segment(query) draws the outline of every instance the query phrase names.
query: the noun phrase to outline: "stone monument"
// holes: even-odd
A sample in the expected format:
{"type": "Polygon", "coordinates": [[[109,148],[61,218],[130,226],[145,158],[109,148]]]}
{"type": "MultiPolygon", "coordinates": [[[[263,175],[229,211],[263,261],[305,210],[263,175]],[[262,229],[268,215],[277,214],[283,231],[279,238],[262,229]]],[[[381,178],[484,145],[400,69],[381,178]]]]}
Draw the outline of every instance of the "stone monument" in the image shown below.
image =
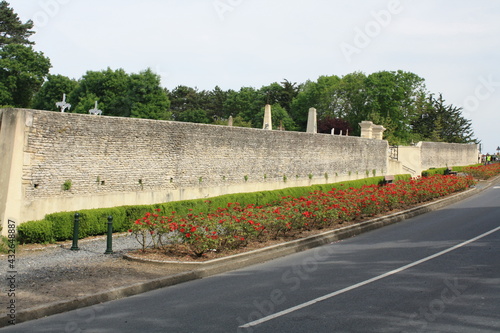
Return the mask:
{"type": "Polygon", "coordinates": [[[314,108],[310,108],[309,110],[307,128],[307,133],[317,133],[317,110],[314,108]]]}
{"type": "Polygon", "coordinates": [[[271,105],[267,104],[266,103],[264,115],[263,129],[268,130],[272,130],[272,120],[271,109],[271,105]]]}

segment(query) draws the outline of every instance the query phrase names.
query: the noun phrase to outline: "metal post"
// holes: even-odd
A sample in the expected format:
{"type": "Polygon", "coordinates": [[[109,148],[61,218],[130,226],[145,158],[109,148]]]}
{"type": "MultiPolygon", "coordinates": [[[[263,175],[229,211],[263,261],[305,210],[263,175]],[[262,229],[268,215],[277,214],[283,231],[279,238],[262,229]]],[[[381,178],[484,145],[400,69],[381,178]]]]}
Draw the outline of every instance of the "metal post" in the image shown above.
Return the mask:
{"type": "Polygon", "coordinates": [[[111,254],[113,253],[112,246],[112,240],[113,224],[112,226],[113,217],[111,216],[108,217],[108,221],[107,242],[107,248],[105,252],[105,254],[111,254]]]}
{"type": "Polygon", "coordinates": [[[74,227],[73,238],[73,242],[72,246],[70,250],[77,251],[79,250],[78,245],[79,224],[80,213],[75,213],[74,218],[74,227]]]}

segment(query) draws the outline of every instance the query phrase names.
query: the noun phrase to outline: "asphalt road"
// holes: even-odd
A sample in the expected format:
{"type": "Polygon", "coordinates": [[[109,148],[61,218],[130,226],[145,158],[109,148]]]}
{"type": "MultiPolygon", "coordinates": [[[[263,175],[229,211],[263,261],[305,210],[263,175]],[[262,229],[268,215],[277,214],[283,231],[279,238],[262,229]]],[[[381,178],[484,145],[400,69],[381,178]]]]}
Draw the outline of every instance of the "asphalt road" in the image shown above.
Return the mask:
{"type": "Polygon", "coordinates": [[[103,304],[12,326],[0,330],[7,332],[217,332],[452,332],[500,332],[500,187],[496,186],[454,205],[343,241],[232,272],[186,283],[103,304]]]}

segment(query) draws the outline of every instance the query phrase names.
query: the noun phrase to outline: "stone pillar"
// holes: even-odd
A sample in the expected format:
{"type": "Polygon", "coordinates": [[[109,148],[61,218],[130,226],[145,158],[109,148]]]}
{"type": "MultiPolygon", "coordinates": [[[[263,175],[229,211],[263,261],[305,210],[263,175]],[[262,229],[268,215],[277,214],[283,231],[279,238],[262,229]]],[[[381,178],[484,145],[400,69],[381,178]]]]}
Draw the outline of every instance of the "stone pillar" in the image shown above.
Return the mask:
{"type": "Polygon", "coordinates": [[[372,138],[375,139],[379,140],[383,140],[383,134],[386,129],[381,125],[373,125],[372,128],[372,138]]]}
{"type": "Polygon", "coordinates": [[[307,127],[307,133],[317,133],[317,110],[314,108],[310,108],[309,111],[307,127]]]}
{"type": "Polygon", "coordinates": [[[233,118],[231,115],[228,120],[228,126],[233,126],[233,118]]]}
{"type": "Polygon", "coordinates": [[[360,123],[359,124],[361,128],[361,138],[367,138],[371,139],[372,137],[372,131],[373,123],[370,121],[363,121],[360,123]]]}
{"type": "Polygon", "coordinates": [[[271,105],[267,104],[265,107],[264,119],[263,124],[263,129],[270,130],[272,130],[272,122],[271,109],[271,105]]]}

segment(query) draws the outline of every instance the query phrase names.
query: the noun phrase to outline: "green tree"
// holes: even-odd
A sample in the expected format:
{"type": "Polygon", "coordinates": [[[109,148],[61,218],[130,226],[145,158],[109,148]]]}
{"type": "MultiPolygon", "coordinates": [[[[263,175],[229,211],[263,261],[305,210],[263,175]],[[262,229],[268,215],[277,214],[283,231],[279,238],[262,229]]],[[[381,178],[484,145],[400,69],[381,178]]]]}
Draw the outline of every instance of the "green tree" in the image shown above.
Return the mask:
{"type": "Polygon", "coordinates": [[[224,107],[224,104],[227,98],[228,93],[220,88],[218,85],[213,90],[208,92],[207,97],[207,101],[203,108],[207,111],[208,117],[214,120],[215,123],[218,120],[223,120],[223,121],[228,119],[230,115],[224,107]]]}
{"type": "Polygon", "coordinates": [[[384,71],[371,74],[368,76],[366,85],[367,91],[367,110],[368,120],[376,121],[391,131],[388,133],[394,138],[394,143],[406,144],[411,142],[412,138],[412,130],[411,126],[412,122],[417,115],[416,105],[415,101],[425,92],[425,88],[424,79],[410,72],[399,71],[395,72],[384,71]]]}
{"type": "Polygon", "coordinates": [[[186,122],[198,123],[202,123],[206,124],[211,123],[211,120],[210,120],[206,111],[201,109],[191,109],[189,110],[185,110],[184,112],[180,113],[178,118],[175,120],[186,122]]]}
{"type": "Polygon", "coordinates": [[[297,95],[293,100],[290,107],[290,113],[292,118],[297,125],[300,131],[305,131],[307,127],[308,111],[311,107],[316,107],[319,103],[320,95],[316,88],[317,86],[316,82],[308,80],[303,84],[299,87],[299,91],[297,95]]]}
{"type": "Polygon", "coordinates": [[[167,120],[171,118],[171,114],[169,111],[170,102],[166,93],[160,86],[161,81],[160,77],[149,69],[148,69],[137,74],[132,74],[130,77],[129,95],[131,99],[131,117],[161,120],[167,120]]]}
{"type": "Polygon", "coordinates": [[[335,117],[336,110],[338,110],[338,104],[339,100],[336,97],[336,89],[340,81],[338,76],[332,75],[334,76],[320,76],[316,82],[308,81],[300,87],[297,95],[293,100],[291,104],[291,116],[300,130],[305,130],[307,126],[308,113],[310,108],[312,107],[316,108],[318,119],[321,119],[328,116],[335,117]]]}
{"type": "Polygon", "coordinates": [[[261,92],[252,87],[242,87],[239,91],[229,90],[227,96],[227,98],[224,104],[224,108],[228,114],[234,116],[232,117],[240,116],[244,122],[251,122],[253,127],[260,127],[262,123],[262,119],[259,120],[258,115],[260,112],[262,107],[266,104],[265,99],[265,95],[261,92]]]}
{"type": "Polygon", "coordinates": [[[293,101],[293,99],[297,96],[299,91],[299,87],[296,82],[292,83],[286,79],[284,79],[284,80],[281,84],[283,88],[281,95],[278,101],[281,106],[290,113],[291,111],[291,105],[293,101]]]}
{"type": "Polygon", "coordinates": [[[334,111],[334,115],[336,119],[341,119],[347,121],[348,125],[341,126],[350,128],[349,133],[352,135],[360,135],[360,128],[358,124],[362,121],[368,119],[368,111],[367,107],[368,103],[368,97],[366,85],[367,76],[359,71],[354,73],[345,75],[336,86],[334,92],[336,109],[334,111]]]}
{"type": "Polygon", "coordinates": [[[419,103],[420,116],[414,119],[413,124],[413,132],[422,134],[423,140],[450,142],[451,143],[478,143],[474,136],[471,121],[466,119],[462,116],[462,108],[446,104],[441,93],[436,99],[432,94],[424,101],[419,103]]]}
{"type": "Polygon", "coordinates": [[[74,112],[79,113],[88,113],[89,109],[93,108],[95,100],[99,102],[99,107],[105,115],[125,117],[131,117],[155,119],[170,119],[169,106],[169,101],[166,93],[160,86],[160,78],[149,69],[137,74],[127,74],[123,69],[113,70],[109,68],[107,70],[99,71],[89,71],[79,80],[79,84],[70,95],[70,103],[75,104],[74,112]]]}
{"type": "Polygon", "coordinates": [[[11,105],[15,107],[27,108],[31,106],[34,94],[39,90],[49,72],[51,65],[49,59],[44,56],[42,52],[35,52],[31,46],[26,46],[18,44],[9,44],[3,46],[0,50],[0,99],[0,105],[11,105]]]}
{"type": "Polygon", "coordinates": [[[18,16],[10,6],[7,1],[0,1],[0,48],[2,48],[6,45],[10,44],[27,45],[33,45],[35,42],[29,41],[29,37],[35,32],[31,30],[33,27],[33,22],[30,20],[24,23],[20,20],[18,16]]]}
{"type": "MultiPolygon", "coordinates": [[[[72,104],[71,112],[76,113],[84,114],[88,114],[90,109],[93,109],[95,106],[95,102],[98,101],[98,108],[104,112],[105,115],[107,110],[105,103],[99,101],[99,97],[96,94],[89,92],[84,95],[78,97],[78,103],[74,104],[75,103],[69,103],[72,104]]],[[[73,98],[69,100],[71,101],[75,98],[73,96],[73,98]]]]}
{"type": "Polygon", "coordinates": [[[170,101],[170,111],[172,112],[172,116],[176,121],[183,117],[180,115],[187,110],[192,110],[201,109],[202,105],[200,95],[196,88],[193,88],[183,85],[178,86],[170,92],[168,92],[168,97],[170,101]]]}
{"type": "Polygon", "coordinates": [[[50,60],[43,55],[43,53],[34,51],[31,45],[34,43],[28,39],[34,33],[32,20],[22,23],[17,14],[9,7],[9,3],[5,1],[0,1],[0,105],[7,105],[24,108],[30,107],[34,95],[40,88],[51,67],[50,60]]]}
{"type": "Polygon", "coordinates": [[[36,109],[51,111],[59,111],[56,106],[56,102],[62,101],[63,94],[69,95],[78,85],[77,81],[62,75],[51,75],[49,74],[46,81],[44,83],[41,88],[35,96],[32,107],[36,109]]]}

